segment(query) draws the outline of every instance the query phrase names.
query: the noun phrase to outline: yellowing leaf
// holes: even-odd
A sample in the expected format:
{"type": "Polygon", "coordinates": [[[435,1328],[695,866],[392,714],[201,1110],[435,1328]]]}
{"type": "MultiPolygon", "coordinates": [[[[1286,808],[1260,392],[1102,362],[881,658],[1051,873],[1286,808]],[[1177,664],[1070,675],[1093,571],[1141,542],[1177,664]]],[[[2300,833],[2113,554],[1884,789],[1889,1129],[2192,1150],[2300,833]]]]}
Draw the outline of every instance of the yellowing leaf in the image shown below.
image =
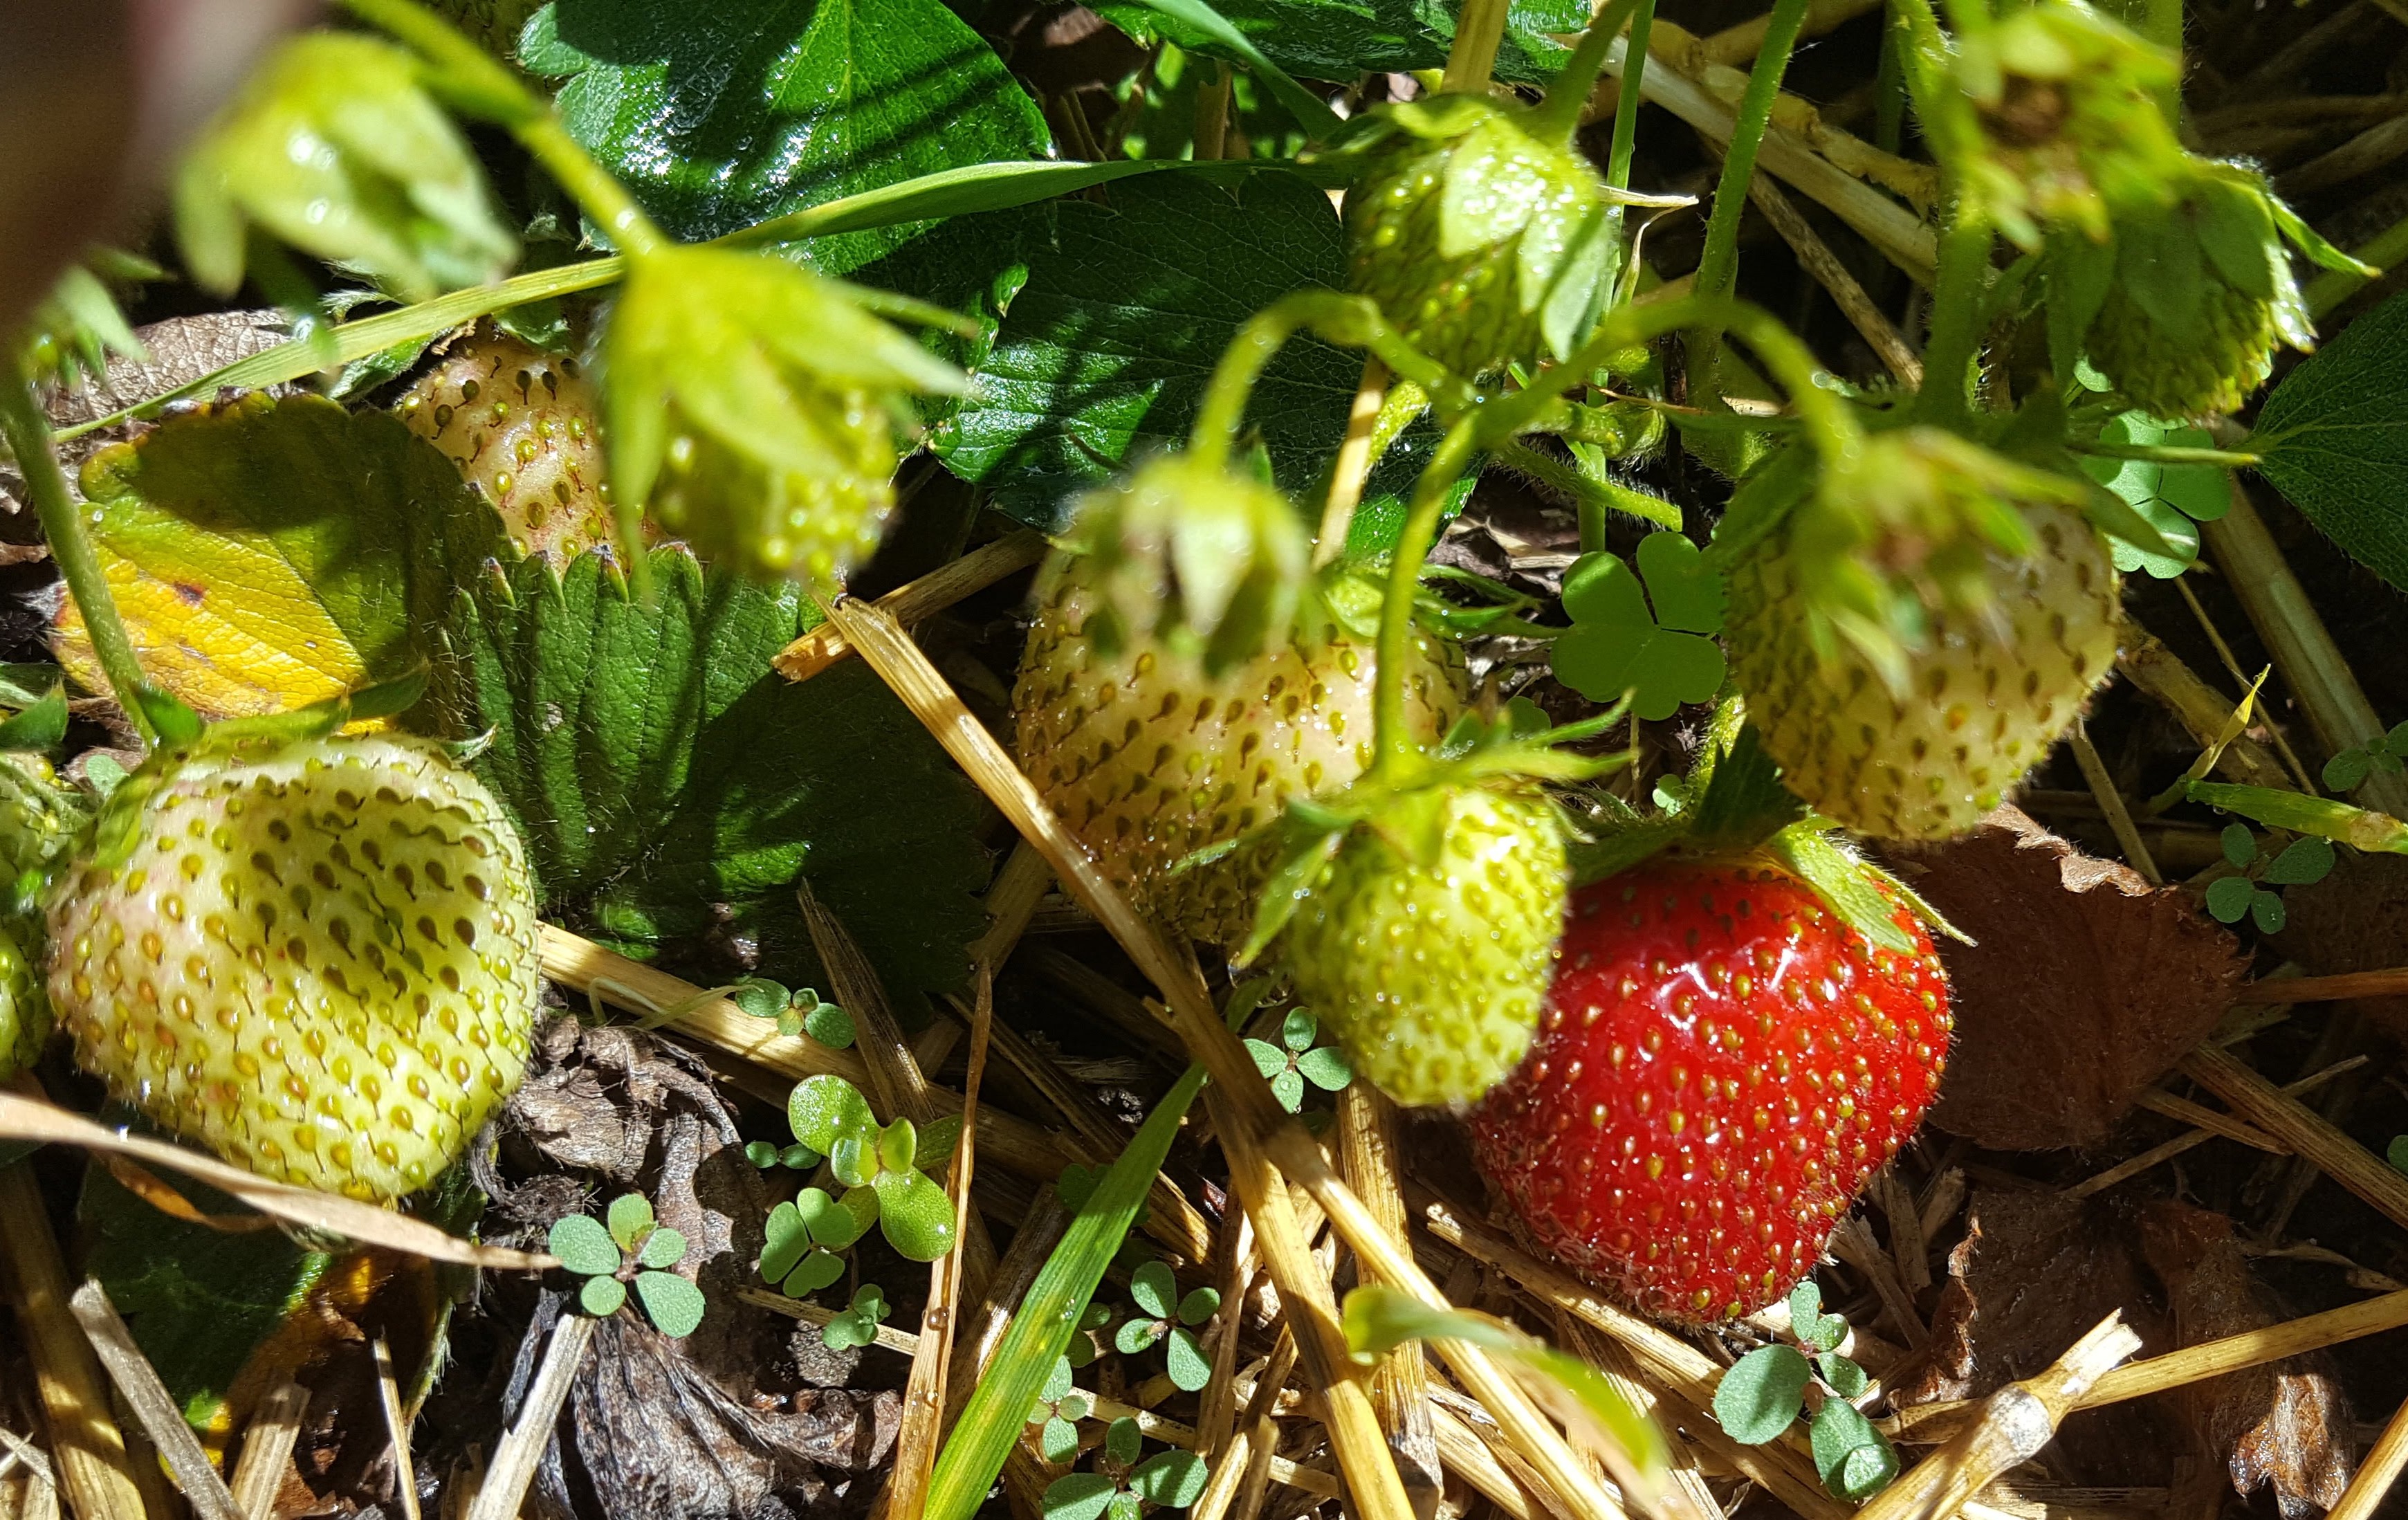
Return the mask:
{"type": "MultiPolygon", "coordinates": [[[[82,480],[96,549],[147,676],[208,718],[284,711],[405,673],[424,657],[455,590],[501,551],[496,514],[464,484],[449,461],[383,413],[352,414],[322,398],[252,395],[171,420],[136,441],[104,450],[85,464],[82,480]]],[[[88,690],[107,689],[72,602],[62,606],[54,640],[61,661],[88,690]]]]}

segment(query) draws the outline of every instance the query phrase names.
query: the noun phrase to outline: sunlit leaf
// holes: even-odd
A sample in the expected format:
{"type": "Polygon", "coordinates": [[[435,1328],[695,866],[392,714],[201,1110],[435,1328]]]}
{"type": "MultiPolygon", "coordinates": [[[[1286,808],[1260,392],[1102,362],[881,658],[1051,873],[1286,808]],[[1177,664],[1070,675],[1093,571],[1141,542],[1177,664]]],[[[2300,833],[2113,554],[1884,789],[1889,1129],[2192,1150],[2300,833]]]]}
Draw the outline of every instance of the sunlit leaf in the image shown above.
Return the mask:
{"type": "Polygon", "coordinates": [[[604,1224],[585,1214],[566,1215],[551,1227],[546,1247],[571,1272],[590,1276],[615,1273],[622,1264],[622,1254],[604,1224]]]}
{"type": "Polygon", "coordinates": [[[956,1225],[954,1204],[943,1188],[918,1170],[881,1173],[872,1182],[879,1204],[882,1230],[888,1242],[905,1258],[915,1261],[933,1261],[944,1255],[954,1244],[956,1225]]]}
{"type": "Polygon", "coordinates": [[[638,1272],[633,1287],[649,1319],[665,1334],[676,1339],[690,1335],[700,1324],[707,1309],[705,1297],[695,1285],[681,1276],[666,1271],[638,1272]]]}
{"type": "Polygon", "coordinates": [[[1725,1372],[1716,1387],[1713,1402],[1713,1412],[1727,1435],[1746,1444],[1760,1444],[1775,1440],[1799,1418],[1805,1390],[1813,1371],[1804,1355],[1786,1345],[1770,1345],[1754,1350],[1725,1372]]]}

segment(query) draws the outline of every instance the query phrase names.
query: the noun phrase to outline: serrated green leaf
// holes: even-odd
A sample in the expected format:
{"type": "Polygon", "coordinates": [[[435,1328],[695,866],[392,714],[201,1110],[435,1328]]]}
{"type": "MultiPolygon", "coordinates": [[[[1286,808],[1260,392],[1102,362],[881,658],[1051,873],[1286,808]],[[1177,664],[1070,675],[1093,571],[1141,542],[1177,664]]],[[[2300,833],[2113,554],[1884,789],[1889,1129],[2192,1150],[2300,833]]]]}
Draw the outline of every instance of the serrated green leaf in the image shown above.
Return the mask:
{"type": "Polygon", "coordinates": [[[1055,1417],[1045,1420],[1039,1434],[1039,1449],[1047,1461],[1057,1464],[1066,1464],[1075,1459],[1079,1453],[1079,1438],[1076,1427],[1068,1419],[1055,1417]]]}
{"type": "Polygon", "coordinates": [[[1041,1505],[1045,1520],[1099,1520],[1117,1488],[1112,1480],[1092,1472],[1074,1472],[1051,1483],[1042,1495],[1041,1505]]]}
{"type": "Polygon", "coordinates": [[[627,1193],[615,1197],[607,1209],[606,1221],[610,1237],[623,1251],[633,1253],[639,1247],[654,1222],[654,1212],[651,1202],[639,1193],[627,1193]]]}
{"type": "MultiPolygon", "coordinates": [[[[1052,143],[1042,112],[988,45],[939,0],[734,0],[692,12],[668,11],[640,0],[564,0],[538,15],[527,32],[521,58],[534,72],[568,77],[556,97],[564,123],[677,237],[693,241],[720,236],[796,208],[977,163],[1045,158],[1052,143]]],[[[926,228],[922,223],[814,240],[808,256],[825,272],[845,273],[882,257],[926,228]]]]}
{"type": "Polygon", "coordinates": [[[2262,880],[2275,885],[2307,885],[2322,881],[2333,868],[2336,858],[2334,847],[2329,840],[2313,836],[2293,840],[2267,868],[2262,880]]]}
{"type": "Polygon", "coordinates": [[[2246,868],[2257,857],[2259,848],[2256,836],[2245,825],[2235,823],[2226,826],[2219,835],[2222,851],[2227,861],[2237,868],[2246,868]]]}
{"type": "Polygon", "coordinates": [[[882,1231],[890,1245],[910,1261],[933,1261],[944,1255],[954,1244],[956,1226],[954,1206],[946,1190],[918,1170],[881,1173],[872,1183],[879,1204],[882,1231]]]}
{"type": "Polygon", "coordinates": [[[1899,1470],[1896,1454],[1879,1431],[1854,1407],[1840,1399],[1827,1400],[1811,1427],[1811,1445],[1817,1470],[1828,1490],[1843,1499],[1861,1500],[1885,1488],[1899,1470]]]}
{"type": "Polygon", "coordinates": [[[2210,914],[2219,923],[2235,924],[2247,914],[2258,889],[2254,882],[2244,876],[2222,878],[2210,883],[2205,891],[2205,905],[2210,914]]]}
{"type": "Polygon", "coordinates": [[[665,1226],[655,1227],[645,1240],[638,1257],[638,1267],[657,1269],[671,1267],[682,1259],[688,1248],[688,1240],[681,1232],[665,1226]]]}
{"type": "Polygon", "coordinates": [[[653,602],[636,600],[605,555],[587,554],[556,578],[538,559],[518,565],[506,587],[478,576],[453,609],[449,639],[465,662],[465,689],[446,726],[451,734],[494,733],[475,769],[514,814],[552,912],[594,923],[608,936],[642,944],[711,928],[719,904],[758,937],[765,965],[791,982],[820,976],[789,891],[798,870],[859,941],[894,992],[948,989],[967,976],[967,945],[984,925],[976,899],[990,868],[975,836],[981,813],[974,791],[884,685],[855,661],[798,685],[770,671],[769,658],[820,618],[794,587],[766,588],[703,572],[691,554],[671,547],[652,554],[653,602]]]}
{"type": "MultiPolygon", "coordinates": [[[[1278,65],[1302,79],[1351,81],[1364,72],[1405,72],[1443,67],[1455,29],[1455,7],[1429,0],[1214,0],[1214,8],[1278,65]]],[[[1495,67],[1499,79],[1540,84],[1551,79],[1566,52],[1549,35],[1578,32],[1590,18],[1575,0],[1521,0],[1512,6],[1495,67]]],[[[1109,0],[1098,11],[1140,41],[1163,36],[1187,50],[1242,64],[1243,58],[1196,27],[1131,0],[1109,0]]]]}
{"type": "MultiPolygon", "coordinates": [[[[1139,455],[1184,444],[1212,364],[1246,321],[1282,296],[1308,287],[1343,288],[1346,278],[1341,232],[1325,194],[1293,175],[1258,175],[1233,192],[1188,176],[1154,176],[1115,188],[1110,208],[1071,200],[1058,206],[1051,245],[1031,253],[1026,284],[1013,299],[968,397],[933,441],[953,473],[990,489],[998,509],[1049,532],[1064,525],[1068,503],[1139,455]]],[[[1361,357],[1302,336],[1286,344],[1257,382],[1247,416],[1268,452],[1275,482],[1294,495],[1313,488],[1346,422],[1361,370],[1361,357]]],[[[1396,505],[1436,440],[1426,423],[1410,429],[1372,474],[1356,523],[1396,520],[1396,505]]]]}
{"type": "Polygon", "coordinates": [[[1144,1264],[1132,1274],[1130,1292],[1133,1301],[1148,1315],[1156,1319],[1167,1319],[1173,1315],[1178,1298],[1175,1278],[1170,1269],[1158,1259],[1144,1264]]]}
{"type": "Polygon", "coordinates": [[[591,1276],[615,1273],[622,1264],[622,1252],[602,1222],[581,1214],[565,1216],[553,1224],[548,1235],[547,1248],[571,1272],[591,1276]]]}
{"type": "Polygon", "coordinates": [[[2408,493],[2408,297],[2395,295],[2356,320],[2286,377],[2263,404],[2246,449],[2259,455],[2258,471],[2346,552],[2396,586],[2408,589],[2408,523],[2390,505],[2408,493]]]}
{"type": "Polygon", "coordinates": [[[668,1271],[639,1271],[634,1282],[635,1294],[652,1323],[666,1335],[678,1339],[691,1334],[700,1325],[707,1309],[705,1297],[699,1288],[683,1278],[668,1271]]]}
{"type": "Polygon", "coordinates": [[[1813,1371],[1805,1356],[1791,1346],[1770,1344],[1750,1353],[1724,1373],[1713,1394],[1713,1412],[1727,1435],[1746,1444],[1762,1444],[1777,1439],[1800,1416],[1804,1392],[1813,1371]]]}
{"type": "Polygon", "coordinates": [[[616,1313],[626,1303],[627,1286],[612,1276],[594,1276],[584,1280],[580,1289],[579,1299],[580,1308],[586,1313],[596,1318],[606,1318],[616,1313]]]}
{"type": "Polygon", "coordinates": [[[1174,1385],[1186,1392],[1199,1392],[1210,1383],[1212,1372],[1211,1359],[1203,1350],[1197,1338],[1191,1330],[1182,1326],[1172,1328],[1165,1341],[1166,1369],[1174,1385]]]}
{"type": "MultiPolygon", "coordinates": [[[[103,448],[86,462],[81,476],[93,544],[149,680],[209,719],[284,712],[405,674],[441,653],[437,635],[458,586],[480,576],[487,558],[505,552],[498,518],[440,453],[384,412],[351,413],[321,397],[250,395],[171,419],[134,442],[103,448]]],[[[107,689],[71,603],[62,606],[58,650],[67,670],[90,689],[107,689]]]]}
{"type": "Polygon", "coordinates": [[[871,1143],[880,1130],[867,1100],[848,1080],[831,1075],[817,1075],[796,1084],[788,1097],[789,1125],[797,1140],[831,1156],[840,1142],[871,1143]]]}
{"type": "Polygon", "coordinates": [[[1336,1092],[1348,1085],[1354,1075],[1351,1063],[1341,1048],[1335,1046],[1326,1046],[1307,1052],[1297,1059],[1297,1069],[1306,1079],[1324,1091],[1336,1092]]]}

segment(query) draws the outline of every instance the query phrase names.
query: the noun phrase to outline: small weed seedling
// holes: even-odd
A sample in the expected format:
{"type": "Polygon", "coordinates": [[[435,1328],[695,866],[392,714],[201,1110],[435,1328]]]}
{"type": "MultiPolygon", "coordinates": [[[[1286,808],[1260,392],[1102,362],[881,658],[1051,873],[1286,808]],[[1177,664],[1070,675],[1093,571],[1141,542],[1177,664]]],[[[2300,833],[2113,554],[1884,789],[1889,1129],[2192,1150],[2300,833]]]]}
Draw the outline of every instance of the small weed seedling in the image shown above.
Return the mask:
{"type": "Polygon", "coordinates": [[[1188,1392],[1200,1391],[1211,1379],[1211,1360],[1204,1352],[1195,1330],[1210,1321],[1220,1307],[1220,1293],[1211,1287],[1197,1287],[1181,1298],[1172,1270],[1159,1260],[1147,1262],[1133,1273],[1130,1295],[1140,1312],[1124,1321],[1114,1334],[1114,1346],[1121,1354],[1135,1355],[1162,1343],[1166,1354],[1168,1373],[1176,1387],[1188,1392]]]}
{"type": "Polygon", "coordinates": [[[1047,1462],[1063,1466],[1074,1461],[1079,1452],[1078,1425],[1093,1412],[1093,1399],[1074,1387],[1073,1363],[1068,1358],[1058,1358],[1025,1422],[1039,1427],[1039,1447],[1047,1462]]]}
{"type": "Polygon", "coordinates": [[[667,1269],[684,1258],[690,1245],[681,1231],[657,1224],[652,1204],[640,1195],[630,1193],[614,1199],[608,1210],[608,1225],[582,1214],[565,1216],[551,1228],[548,1247],[568,1271],[584,1279],[578,1298],[582,1310],[598,1318],[615,1314],[627,1301],[630,1286],[652,1324],[666,1335],[683,1338],[698,1326],[707,1307],[703,1294],[692,1283],[667,1269]]]}
{"type": "Polygon", "coordinates": [[[1635,715],[1650,721],[1670,717],[1682,704],[1711,700],[1725,679],[1725,656],[1712,637],[1722,628],[1726,599],[1720,579],[1703,564],[1700,550],[1680,532],[1660,531],[1642,539],[1634,556],[1638,569],[1608,552],[1586,553],[1565,572],[1562,605],[1574,623],[1552,646],[1553,667],[1558,679],[1591,700],[1609,702],[1632,693],[1635,715]]]}
{"type": "Polygon", "coordinates": [[[1293,1010],[1283,1019],[1279,1045],[1250,1037],[1243,1042],[1283,1107],[1290,1113],[1300,1112],[1309,1082],[1312,1087],[1335,1094],[1353,1081],[1353,1069],[1343,1052],[1333,1045],[1315,1046],[1320,1031],[1319,1021],[1308,1011],[1293,1010]]]}
{"type": "Polygon", "coordinates": [[[2397,775],[2408,767],[2408,723],[2403,723],[2390,729],[2382,740],[2368,745],[2352,747],[2339,752],[2327,762],[2320,774],[2324,786],[2335,792],[2351,792],[2375,773],[2397,775]]]}
{"type": "Polygon", "coordinates": [[[730,989],[727,997],[751,1014],[775,1020],[780,1033],[788,1038],[806,1037],[835,1049],[849,1049],[855,1040],[855,1026],[850,1014],[838,1004],[823,1001],[815,990],[807,987],[789,992],[781,983],[757,977],[730,989]]]}
{"type": "MultiPolygon", "coordinates": [[[[830,1201],[861,1225],[845,1242],[858,1238],[874,1217],[889,1243],[908,1260],[934,1261],[952,1250],[955,1232],[953,1204],[946,1191],[921,1169],[924,1158],[942,1164],[959,1137],[959,1118],[945,1118],[930,1126],[924,1140],[908,1118],[880,1126],[859,1090],[842,1078],[823,1074],[797,1084],[789,1098],[789,1123],[797,1142],[824,1158],[847,1192],[830,1201]]],[[[822,1222],[838,1235],[844,1227],[816,1205],[814,1218],[805,1221],[816,1244],[822,1222]]]]}
{"type": "Polygon", "coordinates": [[[1810,1439],[1815,1464],[1828,1489],[1837,1497],[1858,1501],[1884,1488],[1900,1470],[1896,1452],[1850,1400],[1863,1392],[1869,1380],[1861,1368],[1835,1349],[1848,1333],[1844,1318],[1822,1312],[1819,1287],[1810,1279],[1795,1287],[1787,1302],[1796,1346],[1778,1342],[1751,1352],[1725,1373],[1713,1399],[1713,1412],[1731,1438],[1752,1446],[1778,1440],[1802,1415],[1812,1388],[1821,1397],[1812,1418],[1810,1439]]]}
{"type": "Polygon", "coordinates": [[[2215,920],[2231,925],[2247,916],[2261,933],[2279,934],[2287,920],[2283,897],[2270,887],[2314,884],[2329,875],[2336,861],[2332,842],[2314,835],[2296,839],[2277,853],[2268,854],[2261,840],[2243,824],[2234,823],[2222,831],[2225,858],[2243,874],[2221,878],[2207,886],[2205,906],[2215,920]]]}
{"type": "Polygon", "coordinates": [[[1045,1520],[1100,1520],[1109,1513],[1110,1520],[1139,1520],[1144,1505],[1184,1510],[1201,1497],[1210,1476],[1207,1463],[1193,1452],[1175,1448],[1140,1460],[1144,1438],[1136,1419],[1124,1416],[1110,1423],[1097,1457],[1097,1470],[1070,1473],[1050,1484],[1041,1499],[1045,1520]]]}
{"type": "Polygon", "coordinates": [[[876,1340],[878,1329],[893,1311],[878,1284],[868,1283],[856,1288],[847,1308],[822,1328],[823,1344],[831,1350],[843,1350],[867,1346],[876,1340]]]}

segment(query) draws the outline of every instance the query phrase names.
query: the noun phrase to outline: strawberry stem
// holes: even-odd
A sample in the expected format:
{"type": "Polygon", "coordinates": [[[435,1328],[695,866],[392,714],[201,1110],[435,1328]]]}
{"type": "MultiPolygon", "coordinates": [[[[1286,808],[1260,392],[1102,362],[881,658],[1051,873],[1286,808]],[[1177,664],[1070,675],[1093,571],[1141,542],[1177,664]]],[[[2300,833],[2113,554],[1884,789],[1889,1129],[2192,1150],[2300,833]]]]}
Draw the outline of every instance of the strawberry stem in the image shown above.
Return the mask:
{"type": "MultiPolygon", "coordinates": [[[[1699,297],[1721,297],[1732,291],[1736,276],[1738,233],[1756,158],[1788,63],[1806,17],[1809,0],[1775,0],[1765,36],[1741,101],[1713,203],[1707,234],[1692,288],[1699,297]]],[[[1721,395],[1717,376],[1721,335],[1707,328],[1692,334],[1688,342],[1688,370],[1694,391],[1702,390],[1705,404],[1713,406],[1721,395]]]]}
{"type": "Polygon", "coordinates": [[[52,446],[47,422],[23,366],[20,348],[13,342],[0,345],[0,433],[15,460],[38,517],[52,557],[59,566],[113,695],[146,743],[158,738],[139,695],[148,684],[52,446]]]}
{"type": "Polygon", "coordinates": [[[344,0],[351,11],[409,45],[429,64],[425,83],[458,109],[491,120],[508,129],[568,194],[620,251],[636,257],[660,251],[672,241],[642,209],[628,191],[571,136],[550,104],[525,87],[511,72],[437,14],[412,0],[344,0]]]}
{"type": "Polygon", "coordinates": [[[1994,236],[1988,219],[1961,197],[1940,246],[1929,335],[1925,351],[1925,381],[1915,402],[1915,412],[1923,420],[1945,425],[1960,423],[1970,415],[1978,381],[1981,343],[1986,330],[1994,236]]]}
{"type": "Polygon", "coordinates": [[[1494,64],[1508,19],[1509,0],[1463,0],[1440,87],[1447,93],[1485,93],[1493,75],[1494,64]]]}
{"type": "MultiPolygon", "coordinates": [[[[1636,122],[1655,10],[1655,0],[1641,0],[1629,22],[1629,34],[1621,79],[1606,173],[1609,188],[1627,191],[1635,147],[1636,122]]],[[[1618,244],[1625,210],[1619,203],[1610,203],[1607,209],[1609,231],[1618,244]]]]}
{"type": "Polygon", "coordinates": [[[1225,465],[1233,451],[1253,390],[1274,355],[1297,330],[1308,326],[1334,344],[1369,349],[1391,371],[1436,394],[1452,387],[1453,378],[1444,367],[1420,352],[1388,323],[1370,299],[1327,291],[1293,293],[1254,316],[1240,330],[1217,363],[1191,433],[1190,452],[1211,464],[1225,465]]]}

